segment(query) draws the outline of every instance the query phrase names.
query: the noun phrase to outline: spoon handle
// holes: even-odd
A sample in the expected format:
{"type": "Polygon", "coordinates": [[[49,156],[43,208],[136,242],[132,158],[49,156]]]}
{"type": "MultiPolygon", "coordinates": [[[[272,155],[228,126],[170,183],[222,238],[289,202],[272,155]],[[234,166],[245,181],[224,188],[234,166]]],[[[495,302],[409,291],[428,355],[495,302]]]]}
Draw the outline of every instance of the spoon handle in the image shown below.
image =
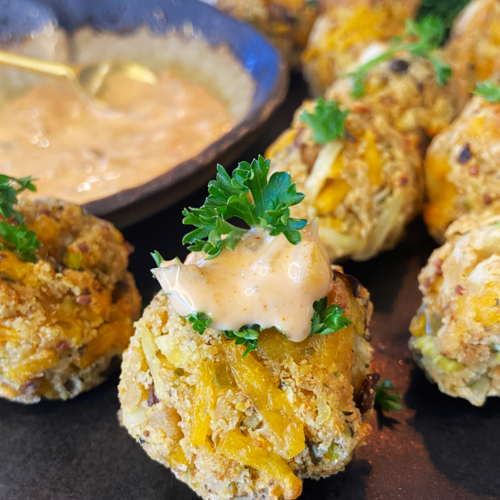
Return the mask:
{"type": "Polygon", "coordinates": [[[76,75],[73,69],[68,65],[61,63],[41,60],[11,53],[6,51],[0,50],[0,66],[8,67],[14,69],[25,71],[45,76],[49,76],[61,78],[66,78],[72,80],[76,80],[76,75]]]}

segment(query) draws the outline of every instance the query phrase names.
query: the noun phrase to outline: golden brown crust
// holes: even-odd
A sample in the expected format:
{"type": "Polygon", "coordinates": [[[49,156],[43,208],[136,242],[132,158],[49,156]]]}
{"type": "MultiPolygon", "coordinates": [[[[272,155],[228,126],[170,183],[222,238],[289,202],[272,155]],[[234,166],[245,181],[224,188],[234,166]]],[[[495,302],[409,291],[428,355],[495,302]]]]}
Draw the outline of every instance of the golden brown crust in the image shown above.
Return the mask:
{"type": "Polygon", "coordinates": [[[241,359],[242,351],[233,352],[234,344],[209,327],[202,336],[192,330],[191,324],[176,314],[164,293],[158,294],[146,310],[124,355],[119,392],[121,404],[121,422],[151,457],[168,467],[202,497],[211,500],[240,498],[265,499],[296,498],[301,490],[299,478],[327,476],[342,470],[351,459],[354,448],[364,443],[371,429],[353,403],[353,385],[360,385],[368,373],[372,350],[367,341],[367,326],[372,308],[367,291],[354,280],[342,274],[340,268],[336,268],[334,286],[329,300],[343,303],[354,325],[327,336],[314,336],[299,344],[288,342],[276,331],[262,332],[258,349],[249,355],[251,368],[243,382],[234,366],[248,366],[241,359]],[[255,375],[257,387],[261,376],[269,382],[275,398],[285,397],[305,434],[306,446],[294,457],[287,456],[270,420],[269,407],[273,403],[268,399],[266,412],[259,410],[259,401],[246,385],[255,375]],[[223,445],[235,434],[255,444],[264,441],[271,449],[271,460],[278,460],[291,476],[265,473],[226,456],[223,445]],[[196,423],[200,417],[200,400],[206,401],[204,394],[212,394],[214,399],[204,409],[209,413],[209,423],[203,445],[194,445],[196,423]],[[212,370],[208,379],[205,370],[212,370]],[[287,487],[290,482],[296,486],[287,487]]]}
{"type": "Polygon", "coordinates": [[[120,233],[109,223],[93,217],[77,206],[50,198],[34,201],[23,200],[17,207],[25,217],[29,228],[36,230],[43,245],[37,252],[37,263],[23,262],[11,251],[0,251],[0,396],[24,403],[38,402],[41,397],[52,399],[68,399],[102,382],[108,376],[105,372],[113,357],[121,355],[133,331],[132,320],[139,316],[141,301],[132,275],[126,271],[129,251],[120,233]]]}

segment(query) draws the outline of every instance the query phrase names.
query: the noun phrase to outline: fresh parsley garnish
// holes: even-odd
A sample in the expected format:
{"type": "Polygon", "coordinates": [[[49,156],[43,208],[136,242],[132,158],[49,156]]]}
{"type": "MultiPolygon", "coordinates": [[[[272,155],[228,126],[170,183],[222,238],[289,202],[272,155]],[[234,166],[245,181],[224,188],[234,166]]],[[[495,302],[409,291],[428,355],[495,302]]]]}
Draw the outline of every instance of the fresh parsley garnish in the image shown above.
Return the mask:
{"type": "Polygon", "coordinates": [[[432,16],[441,19],[445,28],[448,29],[452,26],[453,22],[461,11],[471,0],[423,0],[418,13],[418,18],[424,18],[428,16],[432,16]]]}
{"type": "Polygon", "coordinates": [[[375,408],[381,411],[399,411],[403,409],[403,406],[398,402],[402,400],[400,395],[396,393],[396,389],[391,381],[385,380],[379,384],[375,390],[375,408]]]}
{"type": "Polygon", "coordinates": [[[301,240],[300,230],[306,225],[307,220],[291,218],[289,207],[299,204],[304,198],[303,193],[298,193],[289,173],[285,172],[276,172],[268,179],[270,161],[259,156],[258,160],[253,160],[251,164],[242,161],[230,176],[222,165],[217,166],[217,178],[209,183],[209,195],[202,207],[185,209],[183,223],[197,228],[183,237],[183,244],[189,244],[188,249],[192,251],[204,251],[210,259],[219,255],[223,248],[234,249],[248,229],[242,229],[231,224],[228,220],[234,218],[242,219],[249,227],[260,227],[268,231],[272,237],[283,233],[292,244],[298,244],[301,240]]]}
{"type": "Polygon", "coordinates": [[[326,102],[321,98],[317,99],[315,108],[313,114],[304,109],[299,118],[301,122],[307,125],[312,129],[314,140],[319,144],[325,144],[336,139],[345,137],[345,120],[349,112],[340,110],[338,101],[330,101],[326,102]]]}
{"type": "Polygon", "coordinates": [[[245,325],[237,331],[221,331],[226,337],[231,340],[235,339],[235,345],[243,345],[247,347],[242,357],[244,358],[252,351],[257,349],[258,338],[260,330],[259,325],[245,325]]]}
{"type": "Polygon", "coordinates": [[[406,25],[406,36],[394,38],[388,50],[384,52],[377,57],[360,66],[356,71],[344,75],[352,77],[352,87],[351,94],[354,98],[359,99],[365,95],[364,82],[369,72],[381,63],[391,59],[399,52],[406,51],[414,56],[428,59],[432,64],[434,69],[437,81],[439,85],[446,85],[452,74],[451,68],[432,53],[442,44],[446,34],[444,23],[439,18],[432,16],[427,16],[418,21],[407,20],[406,25]]]}
{"type": "Polygon", "coordinates": [[[151,256],[152,256],[157,266],[160,267],[162,262],[164,261],[164,260],[161,254],[156,250],[153,252],[151,252],[151,256]]]}
{"type": "Polygon", "coordinates": [[[482,82],[478,82],[476,85],[476,90],[472,91],[474,95],[482,97],[485,101],[489,102],[496,103],[500,102],[500,87],[496,85],[491,81],[486,81],[482,82]]]}
{"type": "Polygon", "coordinates": [[[205,331],[210,325],[212,321],[211,318],[202,312],[196,312],[186,317],[193,325],[193,329],[201,335],[203,335],[205,331]]]}
{"type": "Polygon", "coordinates": [[[24,222],[22,214],[14,208],[18,201],[18,194],[26,190],[37,191],[30,176],[21,178],[16,178],[5,175],[0,175],[0,213],[6,220],[0,222],[0,236],[3,240],[0,244],[1,249],[15,252],[21,260],[35,263],[37,259],[34,253],[41,246],[41,242],[37,238],[35,231],[29,230],[24,222]]]}
{"type": "MultiPolygon", "coordinates": [[[[333,304],[327,307],[327,296],[313,304],[314,312],[311,321],[311,330],[310,335],[327,335],[335,332],[347,326],[352,325],[352,321],[344,315],[344,309],[337,305],[333,304]]],[[[263,329],[260,325],[255,324],[242,326],[238,331],[220,331],[228,339],[235,340],[235,345],[245,345],[246,349],[244,353],[243,358],[247,356],[252,351],[257,349],[259,334],[263,329]]],[[[194,330],[202,335],[211,323],[211,319],[204,313],[197,312],[186,317],[192,324],[194,330]]]]}
{"type": "Polygon", "coordinates": [[[344,309],[337,305],[333,304],[327,307],[327,296],[313,304],[314,312],[311,322],[311,335],[326,335],[337,331],[347,326],[352,325],[352,321],[344,315],[344,309]]]}

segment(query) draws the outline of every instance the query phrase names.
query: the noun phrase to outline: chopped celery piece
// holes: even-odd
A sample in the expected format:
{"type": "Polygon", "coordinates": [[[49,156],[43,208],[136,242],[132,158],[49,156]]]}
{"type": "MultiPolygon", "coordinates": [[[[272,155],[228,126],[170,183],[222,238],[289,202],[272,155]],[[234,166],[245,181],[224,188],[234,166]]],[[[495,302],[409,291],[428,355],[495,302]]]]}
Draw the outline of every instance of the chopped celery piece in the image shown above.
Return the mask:
{"type": "Polygon", "coordinates": [[[437,349],[433,338],[429,335],[417,338],[414,342],[414,345],[427,357],[434,363],[446,372],[451,373],[464,368],[462,364],[450,358],[441,355],[437,349]]]}

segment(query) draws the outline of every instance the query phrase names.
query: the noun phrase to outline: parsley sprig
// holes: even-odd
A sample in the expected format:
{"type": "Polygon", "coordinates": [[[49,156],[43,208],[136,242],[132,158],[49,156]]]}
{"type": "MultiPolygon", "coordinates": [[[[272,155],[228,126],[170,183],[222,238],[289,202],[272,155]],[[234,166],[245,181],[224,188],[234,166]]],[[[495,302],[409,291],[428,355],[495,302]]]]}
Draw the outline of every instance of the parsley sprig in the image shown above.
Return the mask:
{"type": "Polygon", "coordinates": [[[299,118],[301,122],[307,125],[312,129],[314,140],[319,144],[325,144],[336,139],[345,137],[345,120],[349,112],[348,110],[344,111],[340,110],[338,101],[330,101],[326,102],[321,97],[316,101],[316,105],[313,114],[304,109],[299,118]]]}
{"type": "Polygon", "coordinates": [[[318,335],[327,335],[337,331],[347,326],[352,325],[352,321],[344,315],[344,309],[337,305],[333,304],[327,307],[327,296],[313,304],[314,312],[311,322],[312,323],[311,330],[311,335],[315,334],[318,335]]]}
{"type": "Polygon", "coordinates": [[[360,66],[353,72],[343,75],[352,77],[352,89],[351,94],[354,98],[359,99],[364,96],[365,92],[364,81],[371,70],[383,62],[392,59],[398,52],[405,51],[409,52],[412,56],[421,57],[427,59],[432,63],[438,84],[445,85],[453,74],[451,68],[432,53],[442,44],[446,34],[444,23],[438,18],[433,16],[427,16],[419,21],[406,20],[406,37],[397,37],[393,39],[389,48],[377,57],[360,66]]]}
{"type": "Polygon", "coordinates": [[[402,405],[399,403],[402,399],[400,395],[396,393],[396,388],[390,380],[385,380],[379,384],[375,390],[375,407],[381,411],[399,411],[403,409],[402,405]]]}
{"type": "Polygon", "coordinates": [[[14,251],[20,259],[30,262],[36,262],[37,259],[34,253],[41,245],[35,232],[28,229],[25,223],[22,214],[14,208],[18,201],[18,195],[25,190],[36,191],[36,188],[30,176],[21,178],[16,178],[5,175],[0,175],[0,213],[6,220],[0,221],[0,236],[4,242],[0,242],[0,249],[14,251]]]}
{"type": "MultiPolygon", "coordinates": [[[[327,335],[333,333],[346,327],[352,325],[352,321],[344,315],[344,310],[339,305],[333,304],[327,307],[328,299],[325,297],[313,303],[314,312],[311,321],[311,330],[310,335],[327,335]]],[[[228,339],[235,340],[235,345],[242,345],[247,346],[242,358],[247,356],[250,352],[257,349],[259,335],[261,331],[265,329],[258,324],[242,326],[238,331],[220,331],[228,339]]],[[[186,317],[193,324],[193,329],[202,335],[211,323],[211,319],[205,313],[197,312],[186,317]]]]}
{"type": "Polygon", "coordinates": [[[472,91],[474,95],[482,97],[485,101],[493,103],[500,103],[500,87],[496,85],[491,81],[485,81],[483,82],[478,82],[476,85],[476,90],[472,91]]]}
{"type": "Polygon", "coordinates": [[[248,229],[240,228],[227,221],[233,218],[241,219],[250,227],[260,227],[268,231],[273,236],[283,234],[293,244],[298,244],[301,240],[300,230],[306,225],[307,221],[290,217],[290,207],[299,204],[304,198],[303,193],[297,193],[295,183],[292,183],[290,174],[286,172],[276,172],[269,178],[270,161],[259,156],[258,160],[253,160],[251,164],[242,161],[230,176],[222,165],[217,166],[217,178],[209,183],[209,195],[202,207],[185,209],[183,223],[197,228],[183,237],[183,244],[189,244],[188,249],[192,251],[204,251],[210,259],[219,255],[223,248],[234,249],[248,229]]]}

